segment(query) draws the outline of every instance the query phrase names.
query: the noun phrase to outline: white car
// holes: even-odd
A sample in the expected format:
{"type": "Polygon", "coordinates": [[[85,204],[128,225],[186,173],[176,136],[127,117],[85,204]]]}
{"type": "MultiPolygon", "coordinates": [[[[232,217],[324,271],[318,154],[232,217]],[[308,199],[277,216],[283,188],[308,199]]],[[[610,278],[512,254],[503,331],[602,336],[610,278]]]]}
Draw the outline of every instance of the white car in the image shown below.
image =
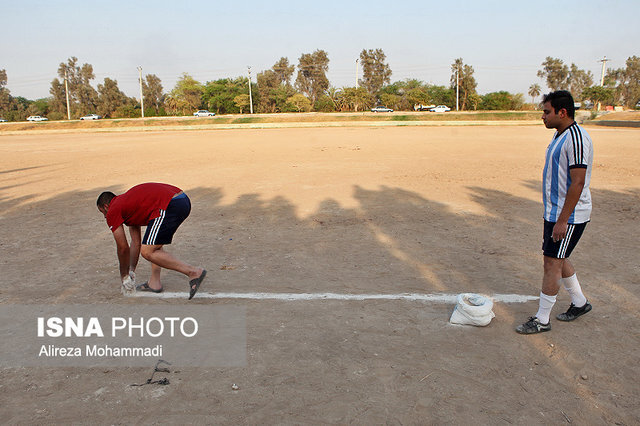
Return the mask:
{"type": "Polygon", "coordinates": [[[88,115],[81,117],[80,120],[97,120],[102,118],[102,117],[96,114],[88,114],[88,115]]]}
{"type": "Polygon", "coordinates": [[[0,122],[7,122],[7,120],[3,118],[0,118],[0,122]]]}
{"type": "Polygon", "coordinates": [[[38,122],[43,121],[47,121],[48,119],[48,118],[37,115],[33,116],[29,116],[27,119],[27,121],[38,122]]]}
{"type": "Polygon", "coordinates": [[[429,111],[434,112],[446,112],[451,111],[451,109],[445,105],[439,105],[435,107],[430,109],[429,111]]]}
{"type": "Polygon", "coordinates": [[[393,109],[389,108],[388,108],[385,106],[377,106],[373,108],[372,107],[371,112],[393,112],[393,109]]]}
{"type": "Polygon", "coordinates": [[[196,112],[192,115],[199,117],[215,116],[215,113],[211,112],[210,112],[207,110],[200,110],[196,112]]]}

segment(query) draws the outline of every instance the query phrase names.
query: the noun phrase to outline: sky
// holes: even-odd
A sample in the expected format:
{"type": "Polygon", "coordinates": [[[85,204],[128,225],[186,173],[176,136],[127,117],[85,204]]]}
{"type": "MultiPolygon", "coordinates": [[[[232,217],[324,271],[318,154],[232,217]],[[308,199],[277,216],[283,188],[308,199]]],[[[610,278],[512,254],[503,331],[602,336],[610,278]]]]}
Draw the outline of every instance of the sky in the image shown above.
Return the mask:
{"type": "Polygon", "coordinates": [[[536,74],[546,57],[550,56],[592,72],[596,83],[600,82],[603,57],[607,58],[606,68],[623,68],[628,57],[640,55],[640,0],[558,1],[541,0],[407,1],[352,0],[186,1],[111,0],[103,2],[2,0],[0,19],[0,69],[6,69],[10,94],[33,100],[50,96],[49,91],[60,64],[75,56],[80,64],[92,64],[96,78],[91,82],[95,88],[107,78],[115,79],[128,96],[139,97],[138,66],[145,74],[155,74],[161,79],[165,92],[169,92],[184,72],[202,83],[220,78],[246,76],[250,65],[253,82],[257,73],[270,68],[283,56],[296,66],[301,55],[321,49],[329,53],[329,83],[336,88],[355,85],[356,60],[363,49],[383,49],[392,72],[391,81],[417,79],[430,84],[449,86],[452,64],[457,57],[474,68],[478,94],[504,90],[527,95],[529,86],[537,82],[545,93],[547,86],[536,74]]]}

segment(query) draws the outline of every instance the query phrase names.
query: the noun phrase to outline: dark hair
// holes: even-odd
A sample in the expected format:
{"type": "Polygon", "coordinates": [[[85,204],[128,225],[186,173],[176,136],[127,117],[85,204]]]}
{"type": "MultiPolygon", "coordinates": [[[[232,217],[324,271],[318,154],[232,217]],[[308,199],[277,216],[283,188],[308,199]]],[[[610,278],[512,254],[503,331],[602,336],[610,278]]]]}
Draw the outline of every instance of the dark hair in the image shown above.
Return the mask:
{"type": "Polygon", "coordinates": [[[98,208],[103,207],[109,204],[116,195],[113,193],[109,191],[104,191],[106,192],[101,193],[97,200],[97,206],[98,208]]]}
{"type": "Polygon", "coordinates": [[[566,109],[568,115],[572,120],[575,116],[575,107],[574,100],[570,92],[565,90],[558,90],[545,95],[544,95],[542,103],[550,102],[551,105],[554,109],[555,113],[557,113],[562,109],[566,109]]]}

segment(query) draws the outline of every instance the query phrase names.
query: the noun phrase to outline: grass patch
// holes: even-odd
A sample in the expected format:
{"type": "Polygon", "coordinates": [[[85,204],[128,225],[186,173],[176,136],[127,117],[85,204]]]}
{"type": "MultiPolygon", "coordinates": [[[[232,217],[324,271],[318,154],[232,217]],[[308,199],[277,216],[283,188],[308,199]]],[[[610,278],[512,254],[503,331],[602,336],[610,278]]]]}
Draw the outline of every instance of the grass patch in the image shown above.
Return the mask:
{"type": "Polygon", "coordinates": [[[259,117],[242,117],[234,119],[230,122],[233,124],[242,124],[253,123],[262,122],[263,120],[259,117]]]}

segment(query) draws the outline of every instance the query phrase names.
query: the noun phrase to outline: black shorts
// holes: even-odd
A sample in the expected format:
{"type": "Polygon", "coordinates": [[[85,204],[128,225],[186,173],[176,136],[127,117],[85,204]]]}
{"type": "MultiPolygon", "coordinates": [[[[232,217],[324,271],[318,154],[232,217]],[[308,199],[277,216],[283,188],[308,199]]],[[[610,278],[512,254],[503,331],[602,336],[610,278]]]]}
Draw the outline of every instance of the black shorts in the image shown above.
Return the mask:
{"type": "Polygon", "coordinates": [[[186,194],[182,193],[171,200],[166,210],[160,210],[160,216],[150,221],[147,227],[142,243],[144,245],[158,245],[171,244],[173,236],[180,225],[190,214],[191,204],[189,199],[186,194]]]}
{"type": "Polygon", "coordinates": [[[555,223],[544,220],[543,244],[542,247],[544,256],[561,259],[568,258],[580,239],[586,227],[587,223],[575,224],[568,224],[567,233],[564,239],[554,242],[552,238],[552,234],[555,223]]]}

